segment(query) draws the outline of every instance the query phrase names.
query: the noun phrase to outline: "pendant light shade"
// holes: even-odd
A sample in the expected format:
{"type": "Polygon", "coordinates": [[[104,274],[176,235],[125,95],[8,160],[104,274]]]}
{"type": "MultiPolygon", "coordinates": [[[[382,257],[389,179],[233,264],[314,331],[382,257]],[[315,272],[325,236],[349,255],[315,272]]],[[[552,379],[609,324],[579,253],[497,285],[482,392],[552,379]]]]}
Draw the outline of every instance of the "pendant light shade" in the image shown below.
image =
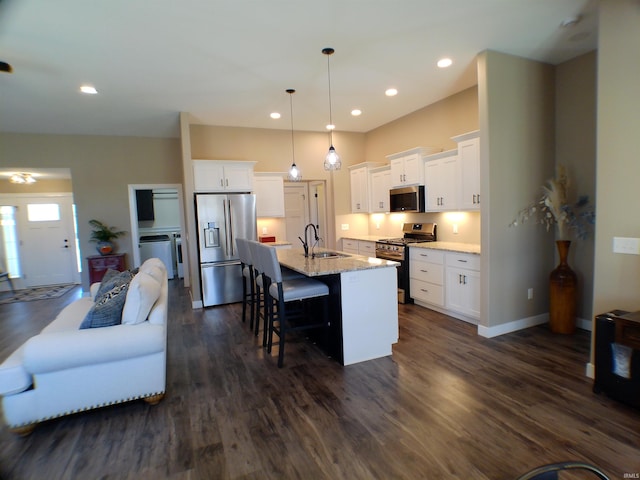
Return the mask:
{"type": "Polygon", "coordinates": [[[295,94],[295,89],[287,89],[286,91],[290,97],[290,103],[291,125],[291,133],[292,155],[292,163],[288,173],[288,181],[300,181],[302,177],[300,171],[297,166],[295,162],[294,134],[293,118],[293,114],[292,97],[294,92],[295,94]]]}
{"type": "Polygon", "coordinates": [[[328,125],[329,131],[330,146],[324,162],[324,170],[339,170],[341,167],[341,160],[333,145],[332,136],[333,129],[332,114],[331,87],[330,64],[330,57],[334,52],[334,48],[324,48],[321,52],[327,56],[328,87],[329,101],[329,115],[330,117],[329,122],[330,128],[328,125]]]}

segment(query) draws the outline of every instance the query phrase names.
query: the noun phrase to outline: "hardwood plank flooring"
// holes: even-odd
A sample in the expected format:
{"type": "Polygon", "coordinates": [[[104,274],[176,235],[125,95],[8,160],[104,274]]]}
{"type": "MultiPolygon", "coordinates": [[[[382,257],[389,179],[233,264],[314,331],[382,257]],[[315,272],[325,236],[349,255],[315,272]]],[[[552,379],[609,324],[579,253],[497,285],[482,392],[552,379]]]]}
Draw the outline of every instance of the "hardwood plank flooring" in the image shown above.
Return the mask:
{"type": "MultiPolygon", "coordinates": [[[[590,341],[587,331],[568,336],[553,335],[546,327],[537,327],[491,339],[478,337],[474,326],[414,305],[400,305],[400,340],[390,357],[343,367],[303,339],[288,342],[284,369],[277,369],[277,347],[269,357],[241,319],[241,304],[192,311],[188,292],[178,280],[171,281],[166,399],[152,407],[139,400],[41,423],[30,436],[20,439],[3,427],[0,431],[0,479],[346,479],[512,479],[538,465],[572,459],[595,463],[615,479],[640,473],[640,411],[591,392],[592,382],[584,376],[590,341]]],[[[63,307],[81,294],[78,289],[60,298],[0,306],[0,360],[5,358],[20,344],[44,327],[63,307]]]]}

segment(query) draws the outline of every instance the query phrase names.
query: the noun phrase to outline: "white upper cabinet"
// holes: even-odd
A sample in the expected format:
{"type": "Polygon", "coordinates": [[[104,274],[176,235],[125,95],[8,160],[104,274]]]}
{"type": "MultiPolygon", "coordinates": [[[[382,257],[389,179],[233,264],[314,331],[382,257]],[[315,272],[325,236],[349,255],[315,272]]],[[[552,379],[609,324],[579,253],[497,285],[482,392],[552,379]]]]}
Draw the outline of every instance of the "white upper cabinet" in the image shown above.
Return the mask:
{"type": "Polygon", "coordinates": [[[256,209],[257,217],[285,217],[284,189],[284,181],[281,175],[265,173],[256,173],[253,180],[254,191],[256,195],[256,209]]]}
{"type": "Polygon", "coordinates": [[[454,210],[458,208],[459,163],[456,149],[425,157],[424,167],[425,169],[425,192],[426,198],[425,207],[426,211],[435,212],[454,210]]]}
{"type": "Polygon", "coordinates": [[[389,166],[373,169],[370,172],[371,193],[370,198],[370,212],[375,213],[380,213],[389,212],[390,207],[389,202],[389,191],[391,187],[391,171],[389,166]]]}
{"type": "Polygon", "coordinates": [[[459,207],[462,210],[480,210],[480,158],[479,131],[474,131],[451,138],[458,143],[458,157],[460,165],[460,184],[459,207]]]}
{"type": "Polygon", "coordinates": [[[253,170],[256,162],[242,161],[198,160],[193,159],[194,189],[197,192],[249,192],[253,190],[253,170]]]}
{"type": "Polygon", "coordinates": [[[431,147],[427,148],[423,147],[419,147],[405,151],[386,156],[390,163],[391,173],[391,187],[397,187],[417,185],[424,185],[424,173],[423,156],[432,153],[440,151],[440,149],[431,147]]]}
{"type": "Polygon", "coordinates": [[[349,167],[350,172],[351,202],[351,209],[352,213],[369,213],[370,209],[369,201],[370,189],[369,169],[380,166],[378,163],[366,162],[365,163],[357,164],[349,167]]]}

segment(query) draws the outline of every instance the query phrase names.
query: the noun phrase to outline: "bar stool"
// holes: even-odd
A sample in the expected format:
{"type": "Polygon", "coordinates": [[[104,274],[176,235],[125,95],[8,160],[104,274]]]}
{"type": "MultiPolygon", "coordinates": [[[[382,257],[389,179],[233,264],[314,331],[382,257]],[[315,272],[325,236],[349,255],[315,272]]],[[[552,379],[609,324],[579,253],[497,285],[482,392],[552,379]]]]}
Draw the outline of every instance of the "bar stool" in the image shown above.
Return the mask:
{"type": "MultiPolygon", "coordinates": [[[[248,240],[247,243],[250,251],[253,264],[255,287],[255,314],[254,335],[258,337],[260,326],[260,319],[263,318],[263,347],[267,347],[268,319],[267,311],[268,287],[268,278],[265,277],[260,255],[260,248],[266,246],[256,241],[248,240]]],[[[282,278],[289,280],[299,278],[307,278],[303,275],[287,268],[282,268],[282,278]]],[[[275,249],[274,247],[268,247],[275,249]]]]}
{"type": "Polygon", "coordinates": [[[265,300],[268,323],[268,339],[267,352],[271,352],[274,332],[279,338],[278,367],[282,369],[283,365],[286,335],[290,332],[324,327],[328,334],[329,320],[329,310],[328,306],[329,288],[325,283],[305,276],[289,279],[284,279],[275,248],[259,244],[258,253],[263,271],[263,275],[267,280],[266,285],[267,293],[265,300]],[[321,320],[310,320],[304,315],[303,302],[321,299],[323,304],[321,320]],[[295,321],[306,320],[301,322],[295,321]]]}
{"type": "Polygon", "coordinates": [[[242,318],[243,324],[246,320],[246,316],[247,306],[250,305],[250,319],[249,328],[253,330],[256,300],[256,288],[255,284],[253,263],[250,250],[247,239],[237,237],[236,242],[242,270],[243,278],[242,312],[242,318]]]}

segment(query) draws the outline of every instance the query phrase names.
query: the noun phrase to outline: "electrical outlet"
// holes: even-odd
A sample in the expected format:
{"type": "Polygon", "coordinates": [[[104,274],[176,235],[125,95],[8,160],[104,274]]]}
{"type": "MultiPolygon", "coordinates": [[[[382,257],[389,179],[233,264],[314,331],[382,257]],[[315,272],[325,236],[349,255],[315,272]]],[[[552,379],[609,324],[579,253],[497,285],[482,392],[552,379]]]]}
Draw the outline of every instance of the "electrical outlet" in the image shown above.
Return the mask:
{"type": "Polygon", "coordinates": [[[269,232],[268,231],[267,227],[262,227],[262,234],[265,235],[269,232]]]}
{"type": "Polygon", "coordinates": [[[453,234],[458,234],[458,226],[457,224],[453,224],[453,234]]]}
{"type": "Polygon", "coordinates": [[[532,300],[533,298],[533,288],[529,288],[527,291],[527,296],[528,300],[532,300]]]}
{"type": "Polygon", "coordinates": [[[349,230],[349,224],[341,224],[341,230],[345,231],[349,230]]]}
{"type": "Polygon", "coordinates": [[[616,253],[629,254],[636,255],[640,255],[640,239],[636,238],[620,237],[613,237],[613,252],[616,253]]]}

